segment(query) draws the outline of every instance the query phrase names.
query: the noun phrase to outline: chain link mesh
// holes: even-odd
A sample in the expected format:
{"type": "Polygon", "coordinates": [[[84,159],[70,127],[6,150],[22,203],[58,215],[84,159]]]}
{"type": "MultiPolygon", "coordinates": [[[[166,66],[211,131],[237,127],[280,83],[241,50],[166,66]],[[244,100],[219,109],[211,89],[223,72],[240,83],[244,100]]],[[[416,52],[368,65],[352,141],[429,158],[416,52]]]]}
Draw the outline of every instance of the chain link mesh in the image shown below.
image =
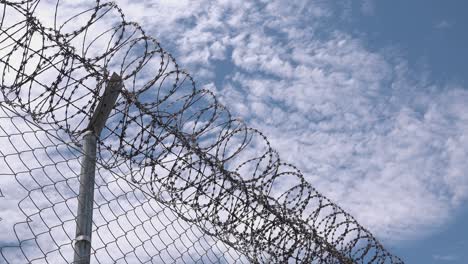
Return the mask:
{"type": "Polygon", "coordinates": [[[75,3],[59,1],[0,1],[2,18],[0,25],[0,63],[2,100],[0,104],[0,176],[5,197],[1,206],[5,216],[0,237],[0,259],[7,263],[70,263],[73,256],[80,163],[83,155],[80,140],[103,93],[111,72],[119,74],[123,81],[123,90],[99,138],[96,176],[91,263],[404,263],[397,257],[392,255],[363,227],[351,216],[312,187],[297,168],[282,161],[263,134],[230,114],[209,90],[197,89],[193,78],[178,66],[174,58],[161,48],[157,40],[147,35],[137,23],[127,21],[121,9],[111,2],[75,3]],[[14,213],[18,208],[23,216],[14,213]]]}

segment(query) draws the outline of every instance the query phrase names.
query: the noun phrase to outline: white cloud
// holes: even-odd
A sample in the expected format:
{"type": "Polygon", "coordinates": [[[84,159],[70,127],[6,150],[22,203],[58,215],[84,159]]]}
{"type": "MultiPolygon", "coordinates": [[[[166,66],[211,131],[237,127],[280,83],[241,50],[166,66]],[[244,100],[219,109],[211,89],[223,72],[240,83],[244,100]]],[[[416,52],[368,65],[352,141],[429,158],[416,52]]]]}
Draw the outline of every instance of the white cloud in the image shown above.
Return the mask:
{"type": "Polygon", "coordinates": [[[162,46],[174,53],[181,63],[191,71],[201,85],[211,86],[216,83],[214,71],[229,64],[235,69],[223,79],[224,86],[216,88],[223,102],[237,114],[245,118],[254,127],[259,128],[267,134],[284,159],[297,165],[312,184],[355,216],[363,224],[379,236],[392,240],[412,238],[428,232],[450,218],[451,214],[468,196],[467,168],[468,124],[467,107],[468,93],[460,87],[431,85],[417,78],[418,74],[407,67],[402,59],[396,62],[383,53],[368,51],[361,41],[345,33],[324,28],[328,19],[333,19],[333,11],[322,2],[282,1],[267,2],[213,1],[139,1],[118,1],[128,18],[142,23],[143,29],[163,41],[162,46]]]}
{"type": "Polygon", "coordinates": [[[452,27],[452,23],[448,22],[450,21],[444,20],[442,20],[438,22],[434,25],[435,28],[440,30],[447,29],[452,27]]]}
{"type": "MultiPolygon", "coordinates": [[[[68,262],[73,255],[72,246],[75,233],[75,217],[77,206],[78,175],[81,155],[69,138],[65,139],[62,131],[43,124],[39,127],[8,111],[9,108],[2,99],[0,106],[0,186],[5,196],[0,198],[0,215],[3,219],[0,231],[0,259],[9,263],[24,263],[33,261],[56,263],[68,262]]],[[[139,261],[155,261],[153,257],[158,257],[157,262],[171,262],[177,257],[185,262],[197,262],[246,260],[243,256],[216,239],[205,235],[197,226],[191,225],[177,217],[176,213],[129,184],[125,177],[129,175],[129,168],[122,165],[112,173],[105,173],[98,169],[94,216],[93,249],[97,251],[93,256],[92,262],[114,263],[116,258],[123,259],[132,263],[136,261],[132,251],[139,255],[139,261]]],[[[3,41],[1,69],[13,74],[20,66],[22,56],[14,56],[15,66],[6,68],[4,59],[14,47],[7,41],[3,41]]],[[[44,16],[43,22],[52,25],[49,2],[39,8],[44,16]]],[[[48,76],[35,78],[43,85],[49,85],[54,79],[56,72],[48,70],[48,76]]],[[[76,6],[60,6],[65,18],[75,10],[76,6]]],[[[99,52],[105,42],[101,40],[96,42],[90,51],[99,52]]],[[[41,93],[37,86],[29,87],[36,97],[41,93]]],[[[113,22],[104,20],[99,29],[103,30],[113,22]]],[[[10,83],[3,79],[3,91],[8,91],[10,83]]],[[[214,44],[213,49],[217,52],[216,56],[220,58],[221,48],[214,44]]],[[[73,28],[82,25],[75,21],[69,25],[73,28]]],[[[80,92],[87,93],[83,86],[75,96],[81,96],[80,92]]],[[[68,119],[70,124],[77,125],[77,120],[68,119]]],[[[33,59],[29,57],[28,66],[31,66],[33,59]]],[[[91,87],[96,87],[95,83],[86,83],[91,87]]],[[[13,19],[8,18],[7,22],[14,24],[13,19]]],[[[22,16],[15,16],[16,21],[22,16]]],[[[74,19],[83,21],[82,17],[74,19]]]]}
{"type": "MultiPolygon", "coordinates": [[[[1,263],[20,263],[33,262],[68,263],[73,256],[72,244],[75,234],[75,219],[77,208],[78,177],[81,155],[72,143],[59,140],[58,132],[53,128],[43,131],[31,122],[25,122],[22,117],[15,116],[3,102],[0,107],[0,184],[5,196],[0,199],[0,215],[3,219],[0,226],[1,263]]],[[[149,190],[131,185],[126,177],[130,174],[128,164],[115,167],[111,171],[97,164],[96,183],[93,223],[93,254],[91,262],[112,263],[116,261],[169,263],[180,260],[187,262],[225,262],[230,263],[235,261],[246,262],[245,257],[216,239],[206,235],[198,227],[183,220],[170,208],[148,196],[149,190]]],[[[145,174],[144,170],[139,169],[137,174],[145,174]]]]}
{"type": "MultiPolygon", "coordinates": [[[[149,19],[135,14],[132,19],[144,22],[144,29],[165,40],[162,47],[168,47],[193,74],[199,83],[212,85],[216,80],[209,73],[226,64],[215,60],[228,60],[235,68],[223,80],[224,86],[216,89],[222,101],[237,114],[247,119],[249,123],[265,132],[284,158],[297,165],[317,188],[349,211],[362,223],[380,236],[389,239],[407,239],[426,234],[451,217],[452,213],[467,196],[466,166],[468,129],[466,119],[468,93],[460,87],[430,85],[427,80],[418,79],[419,73],[407,67],[403,58],[391,59],[385,53],[372,52],[366,49],[362,41],[342,32],[325,28],[327,19],[333,19],[334,11],[322,2],[310,2],[306,5],[289,1],[235,3],[223,1],[202,2],[173,9],[170,15],[164,14],[149,19]]],[[[373,1],[364,1],[362,7],[364,12],[371,13],[375,8],[373,1]]],[[[156,3],[151,10],[169,10],[165,3],[156,3]]],[[[124,10],[133,8],[123,3],[124,10]]]]}

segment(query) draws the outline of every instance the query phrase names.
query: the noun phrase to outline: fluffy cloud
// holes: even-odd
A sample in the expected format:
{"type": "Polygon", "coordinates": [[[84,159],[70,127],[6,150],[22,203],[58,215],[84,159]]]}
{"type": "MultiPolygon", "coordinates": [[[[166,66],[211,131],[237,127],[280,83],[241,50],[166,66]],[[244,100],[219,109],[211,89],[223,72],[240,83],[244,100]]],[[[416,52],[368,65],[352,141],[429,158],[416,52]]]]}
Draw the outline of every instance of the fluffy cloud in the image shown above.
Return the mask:
{"type": "Polygon", "coordinates": [[[118,1],[128,18],[140,23],[145,31],[160,39],[163,45],[194,75],[199,86],[215,90],[226,105],[253,126],[265,132],[286,161],[296,164],[314,186],[355,216],[361,223],[379,236],[390,240],[405,239],[423,235],[447,220],[468,195],[467,165],[468,147],[468,92],[461,87],[450,85],[436,85],[421,73],[408,68],[403,58],[392,58],[394,54],[368,50],[364,41],[327,26],[336,16],[334,9],[321,2],[285,1],[248,2],[232,1],[118,1]]]}
{"type": "Polygon", "coordinates": [[[468,195],[467,165],[463,161],[468,158],[468,135],[467,108],[468,92],[461,87],[450,85],[436,85],[422,73],[407,67],[404,59],[384,51],[370,51],[363,40],[327,26],[336,14],[332,8],[319,1],[304,4],[300,1],[247,2],[211,1],[166,3],[145,1],[138,3],[118,2],[132,20],[143,22],[144,29],[163,41],[163,47],[174,53],[183,66],[193,73],[199,85],[215,90],[225,104],[254,127],[259,128],[267,134],[284,159],[297,165],[317,188],[353,214],[362,223],[379,236],[391,240],[412,238],[428,233],[435,227],[445,222],[468,195]],[[140,11],[143,7],[147,10],[143,16],[140,11]]]}

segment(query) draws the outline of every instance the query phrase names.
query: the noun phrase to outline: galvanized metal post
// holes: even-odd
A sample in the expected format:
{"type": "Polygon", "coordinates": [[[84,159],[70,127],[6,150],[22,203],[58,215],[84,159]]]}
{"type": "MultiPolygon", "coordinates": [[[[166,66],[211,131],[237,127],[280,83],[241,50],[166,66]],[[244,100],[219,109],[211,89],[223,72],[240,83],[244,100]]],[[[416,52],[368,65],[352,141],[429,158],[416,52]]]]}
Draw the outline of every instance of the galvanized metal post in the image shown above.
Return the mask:
{"type": "Polygon", "coordinates": [[[86,131],[82,138],[84,155],[82,162],[80,176],[80,186],[78,200],[78,210],[76,228],[75,248],[74,263],[84,264],[90,263],[91,242],[92,224],[93,205],[94,197],[95,170],[96,158],[96,146],[97,138],[93,131],[86,131]]]}
{"type": "Polygon", "coordinates": [[[93,212],[95,176],[96,160],[96,148],[97,140],[118,97],[122,88],[122,82],[120,76],[114,73],[110,79],[101,100],[98,105],[84,134],[82,139],[84,156],[82,161],[80,175],[80,185],[78,199],[78,208],[76,224],[75,250],[73,263],[78,264],[89,264],[91,255],[92,216],[93,212]]]}

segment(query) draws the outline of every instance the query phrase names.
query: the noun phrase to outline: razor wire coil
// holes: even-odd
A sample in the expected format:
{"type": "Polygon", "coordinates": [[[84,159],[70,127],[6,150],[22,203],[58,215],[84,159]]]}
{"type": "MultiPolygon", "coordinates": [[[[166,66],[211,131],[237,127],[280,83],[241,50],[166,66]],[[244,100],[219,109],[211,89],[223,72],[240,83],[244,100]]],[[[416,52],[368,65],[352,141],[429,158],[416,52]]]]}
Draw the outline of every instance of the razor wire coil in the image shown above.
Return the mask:
{"type": "Polygon", "coordinates": [[[18,205],[26,220],[14,222],[15,244],[0,245],[1,260],[10,263],[68,263],[74,251],[73,237],[80,159],[82,155],[80,140],[101,97],[111,72],[116,72],[122,77],[124,88],[99,139],[93,225],[92,260],[96,263],[232,263],[404,263],[386,251],[373,235],[342,209],[314,189],[296,166],[283,162],[264,134],[232,116],[211,91],[197,88],[192,77],[180,68],[173,57],[163,49],[157,40],[147,35],[137,23],[127,21],[121,9],[115,3],[98,1],[75,6],[72,16],[63,1],[1,1],[0,48],[1,91],[4,99],[0,104],[0,141],[11,149],[0,152],[1,162],[5,167],[0,176],[14,178],[14,182],[22,187],[24,195],[18,205]],[[53,10],[53,16],[45,17],[39,10],[53,10]]]}

